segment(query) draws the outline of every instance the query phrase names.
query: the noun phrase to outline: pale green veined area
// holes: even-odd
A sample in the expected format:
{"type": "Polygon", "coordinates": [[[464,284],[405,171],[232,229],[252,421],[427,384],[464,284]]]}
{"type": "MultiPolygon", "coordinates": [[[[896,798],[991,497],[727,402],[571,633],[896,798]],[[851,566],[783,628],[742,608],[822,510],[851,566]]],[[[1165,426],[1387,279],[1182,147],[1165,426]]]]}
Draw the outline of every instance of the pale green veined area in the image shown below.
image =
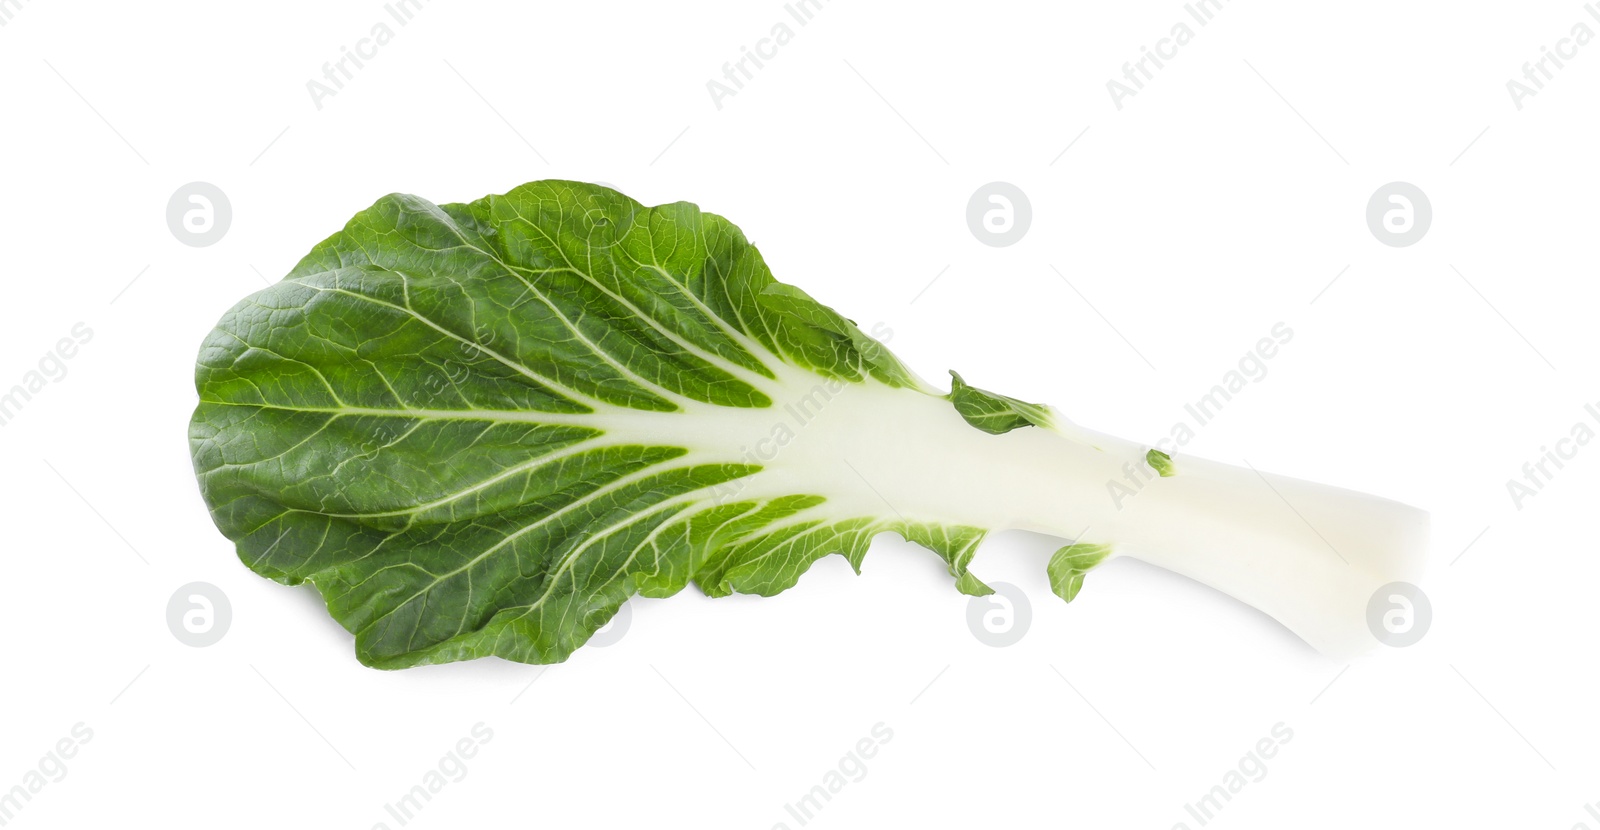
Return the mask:
{"type": "MultiPolygon", "coordinates": [[[[783,592],[820,556],[842,553],[858,571],[873,535],[890,530],[939,554],[964,593],[987,591],[966,569],[988,527],[888,500],[851,461],[851,452],[890,439],[901,411],[982,435],[1051,422],[1049,409],[956,384],[948,398],[918,378],[852,322],[771,275],[759,253],[729,221],[684,203],[647,208],[607,187],[547,180],[467,204],[436,205],[412,196],[386,196],[311,251],[283,280],[230,309],[201,348],[196,376],[200,402],[189,429],[195,467],[214,520],[250,569],[285,583],[313,582],[368,666],[395,668],[488,656],[533,663],[564,661],[632,595],[667,597],[693,582],[710,595],[783,592]]],[[[1081,557],[1059,569],[1074,593],[1089,562],[1081,557]]]]}

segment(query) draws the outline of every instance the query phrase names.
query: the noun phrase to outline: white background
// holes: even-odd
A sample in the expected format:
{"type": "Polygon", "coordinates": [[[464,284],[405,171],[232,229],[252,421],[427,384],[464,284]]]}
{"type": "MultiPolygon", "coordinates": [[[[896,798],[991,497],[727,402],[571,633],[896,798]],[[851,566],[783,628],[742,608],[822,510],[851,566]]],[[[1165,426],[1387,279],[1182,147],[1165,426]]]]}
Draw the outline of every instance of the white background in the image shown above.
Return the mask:
{"type": "Polygon", "coordinates": [[[1600,44],[1585,47],[1518,111],[1505,84],[1588,15],[1579,2],[1230,4],[1118,111],[1105,84],[1186,16],[1181,4],[880,4],[832,0],[803,28],[770,2],[584,4],[431,2],[319,110],[305,85],[387,16],[379,2],[83,3],[31,0],[0,27],[1,392],[20,380],[80,321],[93,340],[0,432],[5,574],[0,789],[10,789],[81,721],[94,737],[7,826],[399,827],[385,811],[481,721],[494,737],[409,825],[800,827],[786,810],[881,721],[894,737],[807,826],[1200,827],[1186,810],[1281,721],[1294,736],[1212,821],[1211,827],[1600,827],[1583,806],[1600,798],[1595,642],[1600,448],[1586,448],[1519,510],[1505,489],[1596,402],[1596,97],[1600,44]],[[1053,540],[1013,533],[990,539],[973,568],[1032,597],[1033,626],[1017,646],[985,647],[966,628],[966,604],[931,553],[879,538],[860,577],[830,556],[783,597],[636,601],[622,640],[547,669],[490,660],[388,673],[363,668],[313,593],[254,577],[210,524],[192,476],[185,439],[196,347],[221,313],[388,191],[461,202],[547,176],[608,182],[648,204],[687,199],[735,220],[762,249],[775,272],[864,324],[887,323],[895,352],[927,378],[956,367],[977,385],[1056,405],[1084,426],[1154,442],[1280,320],[1296,337],[1185,451],[1381,494],[1433,511],[1432,628],[1419,644],[1343,664],[1323,659],[1270,619],[1198,584],[1128,560],[1095,572],[1071,607],[1050,597],[1043,567],[1053,540]],[[1367,197],[1392,180],[1414,182],[1432,199],[1433,227],[1411,248],[1381,246],[1365,224],[1367,197]],[[964,220],[973,190],[995,179],[1019,185],[1032,202],[1032,229],[1011,248],[980,245],[964,220]],[[191,649],[167,630],[167,599],[191,581],[212,582],[232,600],[233,625],[217,646],[191,649]],[[212,247],[180,245],[164,218],[169,195],[195,180],[217,184],[232,201],[232,228],[212,247]],[[783,19],[795,37],[718,110],[705,85],[783,19]]]}

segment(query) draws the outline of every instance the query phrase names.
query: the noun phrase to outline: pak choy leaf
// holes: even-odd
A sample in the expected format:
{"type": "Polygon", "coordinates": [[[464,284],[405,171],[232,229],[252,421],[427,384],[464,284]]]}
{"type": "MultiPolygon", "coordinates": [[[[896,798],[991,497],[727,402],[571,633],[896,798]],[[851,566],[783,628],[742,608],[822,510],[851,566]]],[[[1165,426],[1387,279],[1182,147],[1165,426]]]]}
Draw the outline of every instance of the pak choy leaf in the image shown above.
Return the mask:
{"type": "Polygon", "coordinates": [[[792,587],[815,560],[837,552],[859,570],[873,536],[890,531],[937,553],[961,593],[990,593],[967,569],[987,533],[1017,527],[1075,540],[1047,565],[1052,590],[1071,600],[1090,570],[1124,552],[1203,580],[1268,612],[1329,653],[1347,655],[1373,643],[1363,612],[1376,587],[1420,573],[1427,514],[1382,499],[1185,456],[1178,475],[1168,456],[1139,443],[1079,430],[1050,408],[969,386],[957,375],[948,394],[923,381],[847,318],[772,276],[760,254],[729,221],[685,203],[646,207],[609,188],[545,180],[469,203],[439,205],[408,195],[385,196],[307,254],[285,279],[235,305],[203,342],[195,375],[200,401],[188,429],[195,468],[214,521],[250,569],[286,584],[313,583],[367,665],[388,669],[490,656],[538,664],[566,660],[632,596],[668,597],[694,582],[706,595],[775,594],[792,587]]]}

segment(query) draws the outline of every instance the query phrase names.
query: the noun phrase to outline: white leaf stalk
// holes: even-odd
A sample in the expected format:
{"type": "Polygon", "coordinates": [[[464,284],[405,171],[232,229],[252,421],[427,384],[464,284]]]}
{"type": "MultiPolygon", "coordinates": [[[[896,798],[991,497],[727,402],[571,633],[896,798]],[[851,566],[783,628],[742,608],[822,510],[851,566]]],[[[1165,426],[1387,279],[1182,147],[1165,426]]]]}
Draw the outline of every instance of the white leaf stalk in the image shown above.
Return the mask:
{"type": "Polygon", "coordinates": [[[922,390],[894,389],[873,382],[823,388],[812,375],[786,372],[773,392],[782,409],[736,410],[720,407],[648,418],[657,441],[670,422],[691,432],[678,438],[686,447],[727,447],[731,438],[742,441],[741,454],[765,468],[741,484],[739,499],[808,491],[827,494],[827,512],[840,516],[880,515],[908,521],[1036,531],[1091,547],[1075,547],[1093,568],[1104,549],[1184,574],[1269,614],[1324,654],[1343,660],[1380,643],[1367,624],[1367,607],[1377,589],[1393,581],[1418,582],[1424,570],[1429,536],[1429,514],[1401,503],[1353,491],[1182,455],[1173,458],[1171,476],[1160,476],[1146,465],[1147,445],[1078,429],[1053,412],[1053,426],[1020,428],[997,436],[972,428],[946,400],[922,390]],[[1135,495],[1116,500],[1106,483],[1125,480],[1129,464],[1145,469],[1151,477],[1135,495]]]}

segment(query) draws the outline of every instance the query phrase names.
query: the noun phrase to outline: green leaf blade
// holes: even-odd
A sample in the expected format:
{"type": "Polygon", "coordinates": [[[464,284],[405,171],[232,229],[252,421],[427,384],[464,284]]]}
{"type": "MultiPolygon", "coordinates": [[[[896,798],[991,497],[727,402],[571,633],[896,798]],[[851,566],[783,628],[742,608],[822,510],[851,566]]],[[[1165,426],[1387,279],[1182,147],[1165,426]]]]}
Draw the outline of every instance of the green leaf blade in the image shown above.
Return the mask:
{"type": "Polygon", "coordinates": [[[204,341],[195,374],[200,401],[189,428],[196,473],[215,521],[248,567],[275,581],[316,584],[334,618],[355,635],[357,655],[368,666],[395,668],[488,656],[538,663],[564,661],[632,595],[669,596],[693,582],[713,596],[736,592],[770,595],[791,588],[817,558],[839,552],[858,569],[874,534],[893,530],[941,555],[964,593],[988,591],[965,569],[986,530],[847,506],[822,481],[775,484],[739,444],[780,416],[774,403],[827,383],[867,385],[916,396],[931,394],[893,355],[836,312],[772,278],[756,248],[728,221],[683,203],[647,208],[607,188],[568,182],[538,182],[470,203],[437,206],[412,196],[386,196],[311,251],[284,280],[235,306],[204,341]]]}

